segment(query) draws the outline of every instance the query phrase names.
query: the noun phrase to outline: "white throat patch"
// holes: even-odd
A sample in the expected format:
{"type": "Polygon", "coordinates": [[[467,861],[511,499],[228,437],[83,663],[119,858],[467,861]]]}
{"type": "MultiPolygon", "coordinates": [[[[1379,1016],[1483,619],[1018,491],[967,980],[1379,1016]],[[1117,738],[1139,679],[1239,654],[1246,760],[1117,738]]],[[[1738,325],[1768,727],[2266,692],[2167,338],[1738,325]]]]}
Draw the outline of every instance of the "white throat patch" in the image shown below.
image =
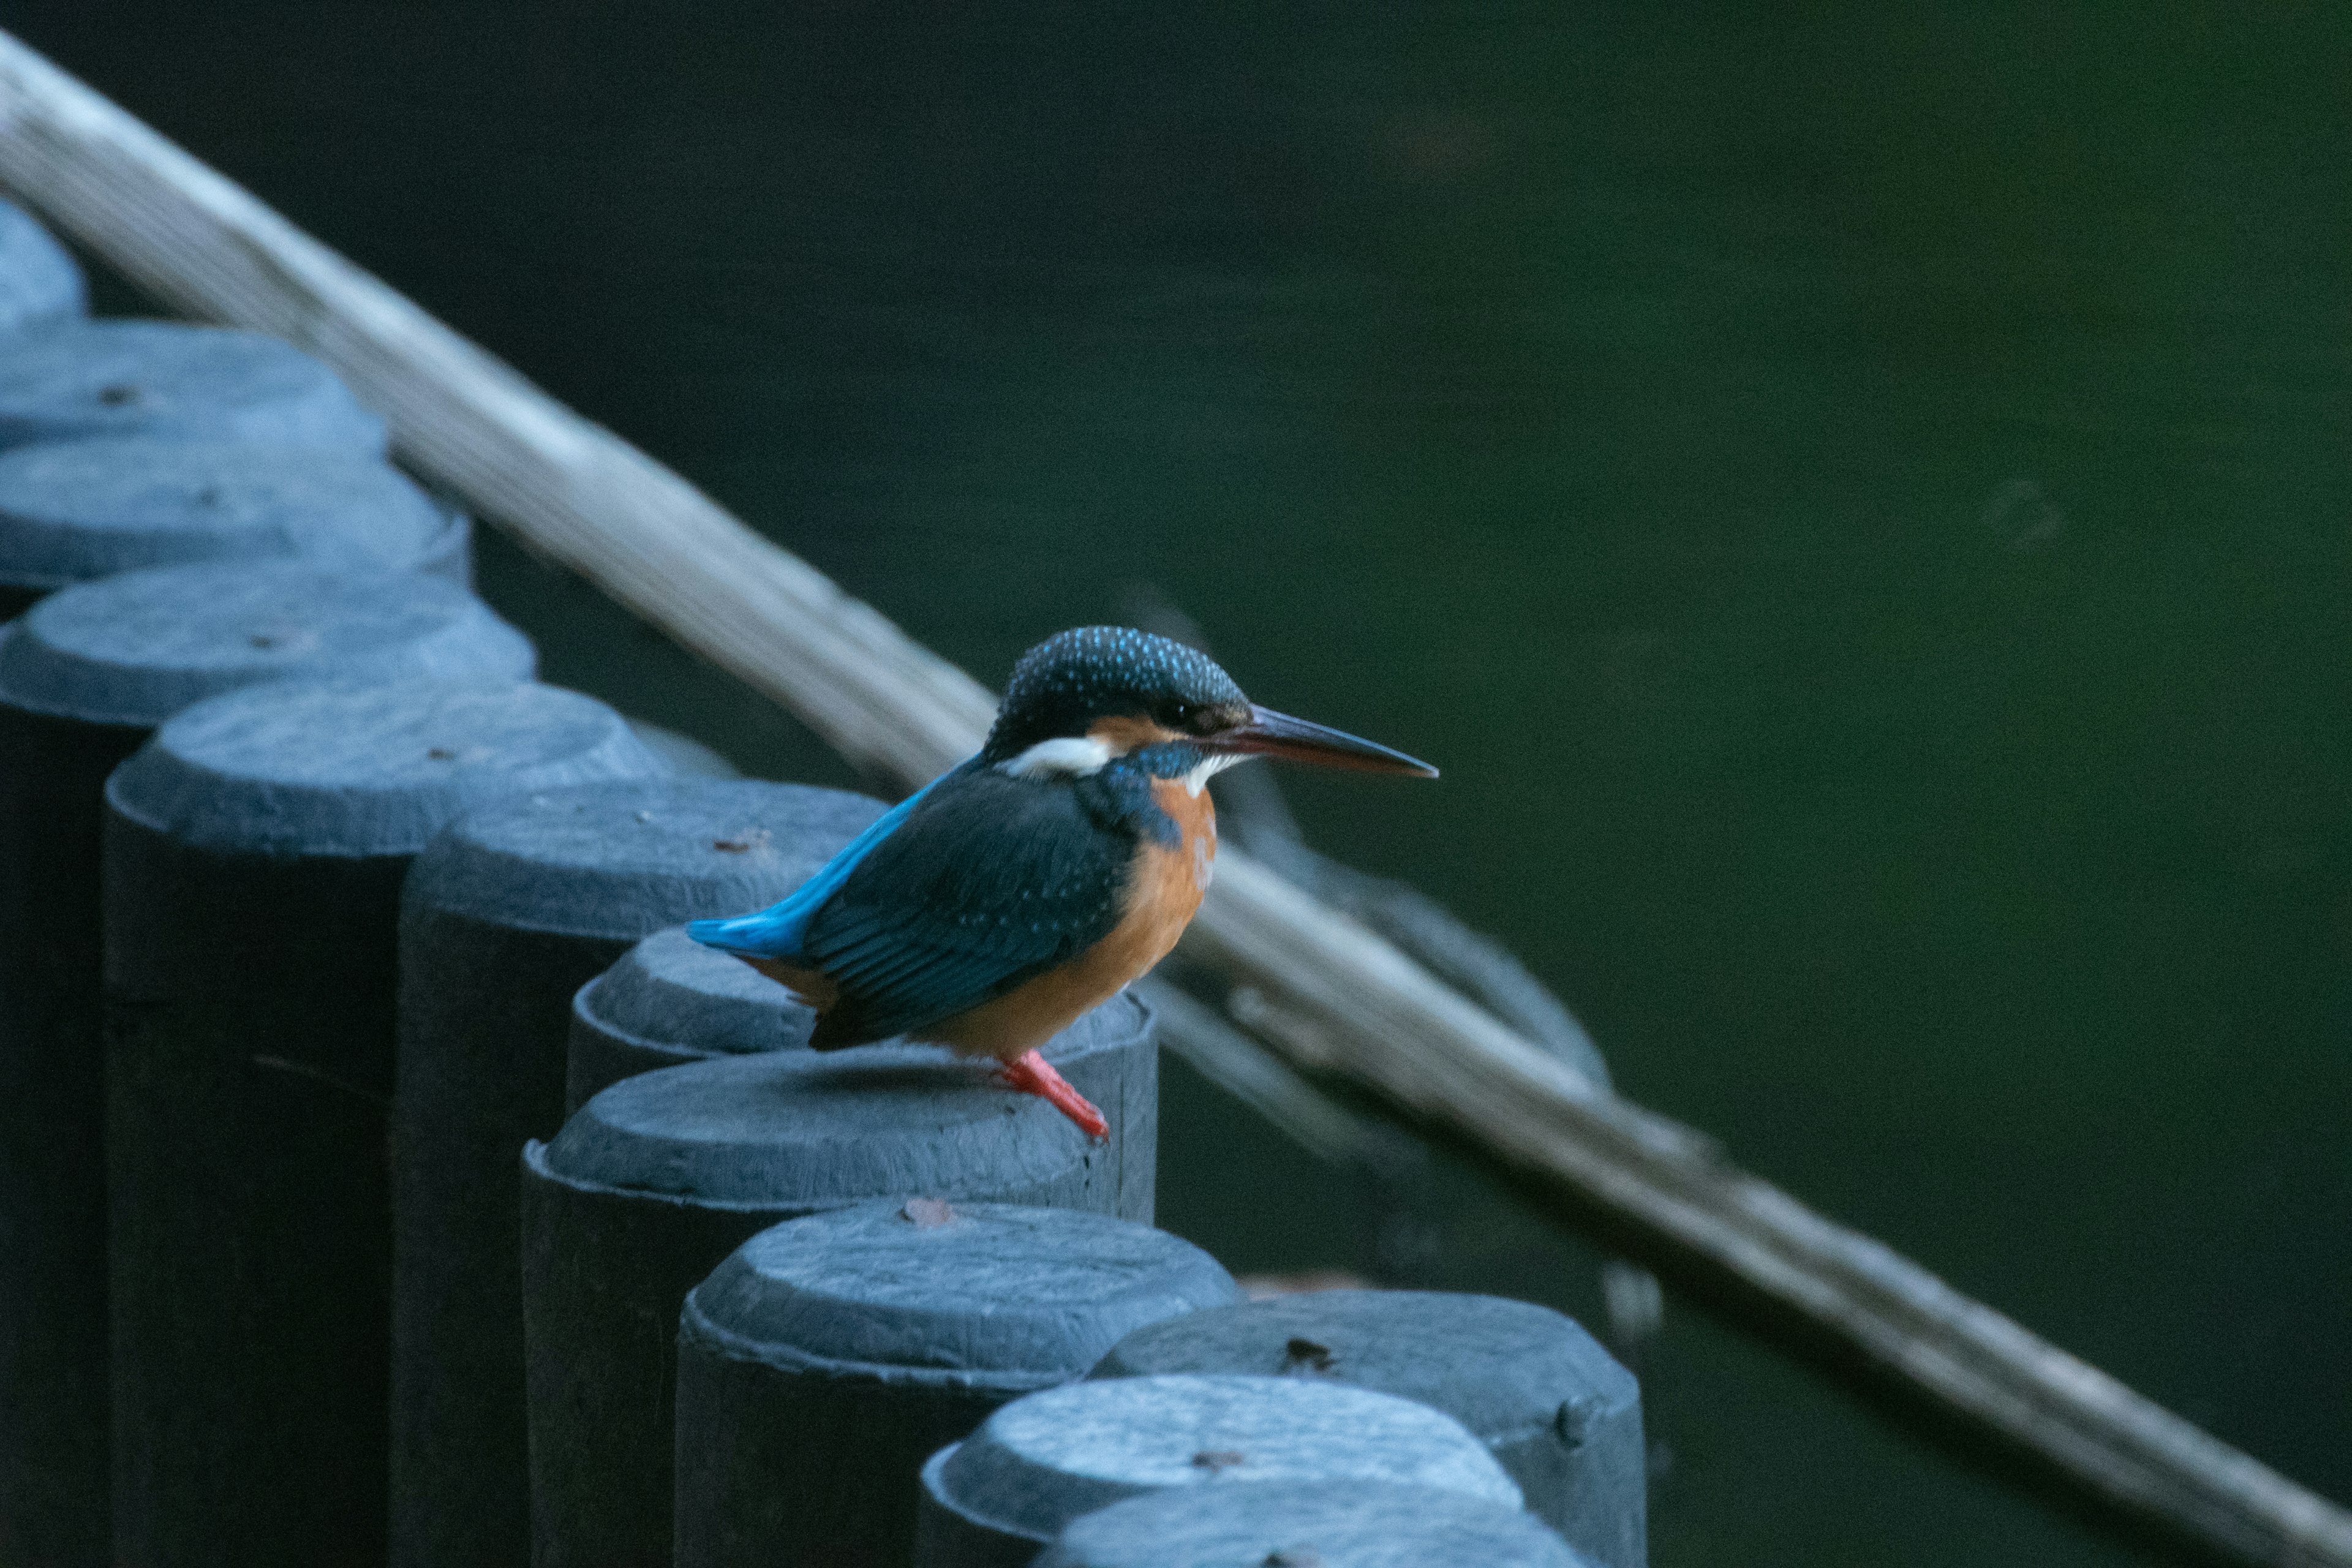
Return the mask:
{"type": "Polygon", "coordinates": [[[1108,742],[1093,737],[1060,737],[1039,742],[998,766],[1002,772],[1017,778],[1044,777],[1087,777],[1100,771],[1115,755],[1108,742]]]}
{"type": "Polygon", "coordinates": [[[1235,753],[1212,753],[1183,775],[1183,784],[1189,794],[1196,797],[1216,773],[1248,760],[1247,755],[1235,753]]]}

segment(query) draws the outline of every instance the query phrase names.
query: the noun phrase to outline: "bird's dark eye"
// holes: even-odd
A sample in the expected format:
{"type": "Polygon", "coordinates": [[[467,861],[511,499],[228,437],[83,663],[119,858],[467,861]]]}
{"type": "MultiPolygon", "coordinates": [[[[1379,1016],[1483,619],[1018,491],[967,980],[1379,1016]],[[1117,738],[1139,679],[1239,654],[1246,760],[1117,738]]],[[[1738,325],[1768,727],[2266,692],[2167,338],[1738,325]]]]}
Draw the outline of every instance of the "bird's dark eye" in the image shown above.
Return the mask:
{"type": "Polygon", "coordinates": [[[1192,728],[1199,710],[1195,704],[1180,700],[1165,705],[1162,713],[1163,722],[1170,728],[1181,731],[1190,731],[1192,728]]]}

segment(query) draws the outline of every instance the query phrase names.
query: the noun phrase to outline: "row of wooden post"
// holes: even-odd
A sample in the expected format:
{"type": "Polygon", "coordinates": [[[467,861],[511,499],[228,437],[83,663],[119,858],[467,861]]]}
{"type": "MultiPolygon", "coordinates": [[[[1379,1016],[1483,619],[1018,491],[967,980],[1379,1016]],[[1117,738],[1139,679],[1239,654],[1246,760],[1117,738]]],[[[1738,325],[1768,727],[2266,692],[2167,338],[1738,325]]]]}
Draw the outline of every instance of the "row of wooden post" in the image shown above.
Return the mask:
{"type": "Polygon", "coordinates": [[[1644,1558],[1641,1415],[1633,1383],[1576,1324],[1538,1307],[1476,1298],[1350,1292],[1252,1305],[1200,1249],[1151,1227],[1158,1077],[1150,1015],[1124,995],[1080,1021],[1047,1052],[1111,1121],[1107,1144],[931,1047],[806,1051],[807,1014],[779,987],[683,938],[681,921],[757,907],[789,891],[881,810],[861,795],[712,775],[593,700],[534,681],[531,645],[468,593],[467,525],[384,464],[383,426],[318,364],[267,337],[160,322],[89,321],[72,262],[19,212],[0,206],[0,1562],[48,1564],[465,1564],[1194,1563],[1211,1540],[1248,1560],[1641,1564],[1644,1558]]]}
{"type": "MultiPolygon", "coordinates": [[[[1541,1192],[1557,1215],[1657,1271],[1689,1298],[1837,1383],[1861,1389],[1913,1431],[2126,1537],[2252,1568],[2352,1568],[2352,1514],[2209,1434],[1874,1239],[1842,1226],[1745,1170],[1703,1134],[1601,1089],[1576,1051],[1559,1052],[1439,974],[1327,897],[1233,847],[1179,954],[1225,986],[1224,1005],[1250,1037],[1176,990],[1147,981],[1143,994],[1166,998],[1184,1050],[1299,1126],[1307,1102],[1263,1068],[1262,1043],[1293,1066],[1332,1074],[1461,1138],[1479,1157],[1541,1192]]],[[[0,182],[174,310],[285,337],[330,363],[392,425],[402,460],[648,624],[794,713],[852,763],[908,789],[967,754],[987,727],[987,689],[614,432],[596,426],[9,34],[0,30],[0,182]]]]}

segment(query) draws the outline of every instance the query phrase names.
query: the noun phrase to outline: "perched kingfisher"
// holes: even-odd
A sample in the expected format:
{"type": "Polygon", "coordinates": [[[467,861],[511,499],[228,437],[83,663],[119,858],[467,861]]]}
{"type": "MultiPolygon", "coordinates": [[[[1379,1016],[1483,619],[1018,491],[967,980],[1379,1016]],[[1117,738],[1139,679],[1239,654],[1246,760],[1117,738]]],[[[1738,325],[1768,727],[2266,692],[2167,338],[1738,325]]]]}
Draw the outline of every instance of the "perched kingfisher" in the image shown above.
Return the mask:
{"type": "Polygon", "coordinates": [[[1391,749],[1255,705],[1211,658],[1175,641],[1123,627],[1092,626],[1059,633],[1020,658],[983,749],[886,814],[787,899],[756,914],[690,923],[695,940],[736,955],[807,1000],[819,1016],[810,1044],[822,1051],[899,1037],[999,1058],[1007,1086],[1048,1100],[1094,1138],[1108,1132],[1102,1116],[1043,1058],[1038,1047],[1156,964],[1177,942],[1209,886],[1216,847],[1213,803],[1203,788],[1213,774],[1255,754],[1434,778],[1438,770],[1391,749]]]}

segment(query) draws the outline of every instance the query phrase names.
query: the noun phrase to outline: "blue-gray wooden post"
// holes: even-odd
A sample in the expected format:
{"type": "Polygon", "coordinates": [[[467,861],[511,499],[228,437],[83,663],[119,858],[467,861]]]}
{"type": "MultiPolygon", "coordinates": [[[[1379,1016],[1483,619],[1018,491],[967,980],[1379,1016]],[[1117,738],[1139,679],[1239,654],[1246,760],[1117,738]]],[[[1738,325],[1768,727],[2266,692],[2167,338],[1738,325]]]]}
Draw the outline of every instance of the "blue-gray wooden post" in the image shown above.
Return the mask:
{"type": "Polygon", "coordinates": [[[460,806],[501,793],[650,775],[662,767],[604,704],[547,685],[417,681],[368,687],[277,682],[213,699],[175,715],[107,784],[104,885],[115,1562],[124,1565],[370,1563],[383,1559],[391,1238],[385,1142],[394,1065],[394,962],[401,880],[411,858],[460,806]]]}
{"type": "MultiPolygon", "coordinates": [[[[572,1005],[567,1072],[567,1106],[574,1110],[598,1090],[631,1074],[716,1056],[804,1047],[814,1016],[790,993],[734,958],[693,942],[680,929],[650,935],[578,994],[572,1005]]],[[[1113,1212],[1141,1224],[1152,1220],[1156,1174],[1158,1079],[1156,1028],[1148,1007],[1123,993],[1076,1021],[1045,1047],[1047,1058],[1106,1116],[1113,1212]]]]}
{"type": "MultiPolygon", "coordinates": [[[[678,1307],[688,1292],[748,1237],[776,1221],[883,1197],[1025,1204],[1107,1212],[1116,1197],[1110,1157],[1049,1105],[999,1086],[987,1064],[958,1060],[941,1048],[895,1045],[825,1053],[800,1050],[723,1057],[625,1079],[590,1100],[551,1143],[528,1145],[523,1154],[524,1264],[536,1561],[543,1567],[664,1561],[670,1545],[671,1390],[678,1307]]],[[[1108,1240],[1122,1233],[1108,1224],[1086,1230],[1108,1240]]]]}
{"type": "Polygon", "coordinates": [[[1164,1489],[1277,1480],[1352,1479],[1452,1490],[1508,1509],[1523,1506],[1519,1489],[1483,1445],[1450,1416],[1406,1399],[1335,1383],[1270,1377],[1172,1375],[1081,1382],[1030,1395],[995,1411],[971,1436],[934,1454],[920,1472],[916,1568],[1024,1568],[1074,1520],[1128,1497],[1164,1489]]]}
{"type": "Polygon", "coordinates": [[[163,721],[195,700],[272,679],[320,676],[384,679],[438,675],[522,679],[533,664],[530,643],[467,595],[427,577],[338,574],[284,562],[232,567],[203,565],[131,574],[62,590],[0,630],[0,1560],[85,1568],[108,1563],[106,1299],[100,869],[101,788],[108,774],[163,721]]]}
{"type": "Polygon", "coordinates": [[[883,809],[866,797],[781,784],[676,777],[656,783],[527,794],[463,814],[418,857],[405,885],[400,940],[399,1053],[394,1118],[394,1270],[391,1559],[404,1568],[513,1567],[529,1557],[529,1505],[516,1160],[526,1139],[551,1136],[563,1122],[564,1046],[572,995],[644,934],[693,917],[739,913],[775,900],[815,869],[821,845],[845,843],[883,809]]]}
{"type": "Polygon", "coordinates": [[[34,443],[131,434],[217,437],[279,446],[322,446],[381,455],[386,447],[385,428],[322,363],[275,338],[242,330],[163,321],[65,318],[12,335],[0,360],[0,449],[34,443]]]}
{"type": "Polygon", "coordinates": [[[1200,1248],[1145,1226],[1079,1211],[915,1200],[834,1211],[772,1227],[748,1240],[687,1298],[677,1328],[675,1568],[712,1568],[751,1561],[785,1568],[902,1568],[912,1553],[917,1476],[926,1458],[1013,1398],[1071,1380],[1126,1330],[1238,1299],[1230,1276],[1200,1248]]]}
{"type": "Polygon", "coordinates": [[[567,1041],[566,1113],[575,1112],[604,1089],[636,1074],[716,1058],[806,1047],[814,1014],[786,989],[735,957],[693,941],[680,926],[649,934],[574,994],[567,1041]]]}
{"type": "Polygon", "coordinates": [[[1594,1568],[1554,1532],[1526,1511],[1453,1492],[1365,1480],[1260,1482],[1158,1491],[1128,1500],[1075,1520],[1032,1568],[1200,1568],[1206,1563],[1242,1568],[1594,1568]]]}
{"type": "Polygon", "coordinates": [[[424,570],[465,586],[470,582],[470,526],[464,516],[443,508],[378,458],[360,450],[265,446],[234,440],[136,436],[38,444],[0,453],[0,619],[58,588],[125,571],[206,561],[298,556],[339,570],[424,570]]]}
{"type": "Polygon", "coordinates": [[[1573,1320],[1537,1304],[1486,1296],[1413,1291],[1333,1290],[1254,1302],[1146,1328],[1116,1346],[1094,1373],[1098,1377],[1183,1373],[1246,1373],[1338,1381],[1412,1399],[1452,1415],[1486,1445],[1523,1489],[1528,1508],[1603,1568],[1645,1568],[1646,1458],[1639,1387],[1634,1378],[1573,1320]]]}
{"type": "Polygon", "coordinates": [[[87,287],[80,269],[69,255],[32,216],[12,204],[0,201],[0,332],[11,332],[59,318],[81,316],[87,310],[87,287]]]}

